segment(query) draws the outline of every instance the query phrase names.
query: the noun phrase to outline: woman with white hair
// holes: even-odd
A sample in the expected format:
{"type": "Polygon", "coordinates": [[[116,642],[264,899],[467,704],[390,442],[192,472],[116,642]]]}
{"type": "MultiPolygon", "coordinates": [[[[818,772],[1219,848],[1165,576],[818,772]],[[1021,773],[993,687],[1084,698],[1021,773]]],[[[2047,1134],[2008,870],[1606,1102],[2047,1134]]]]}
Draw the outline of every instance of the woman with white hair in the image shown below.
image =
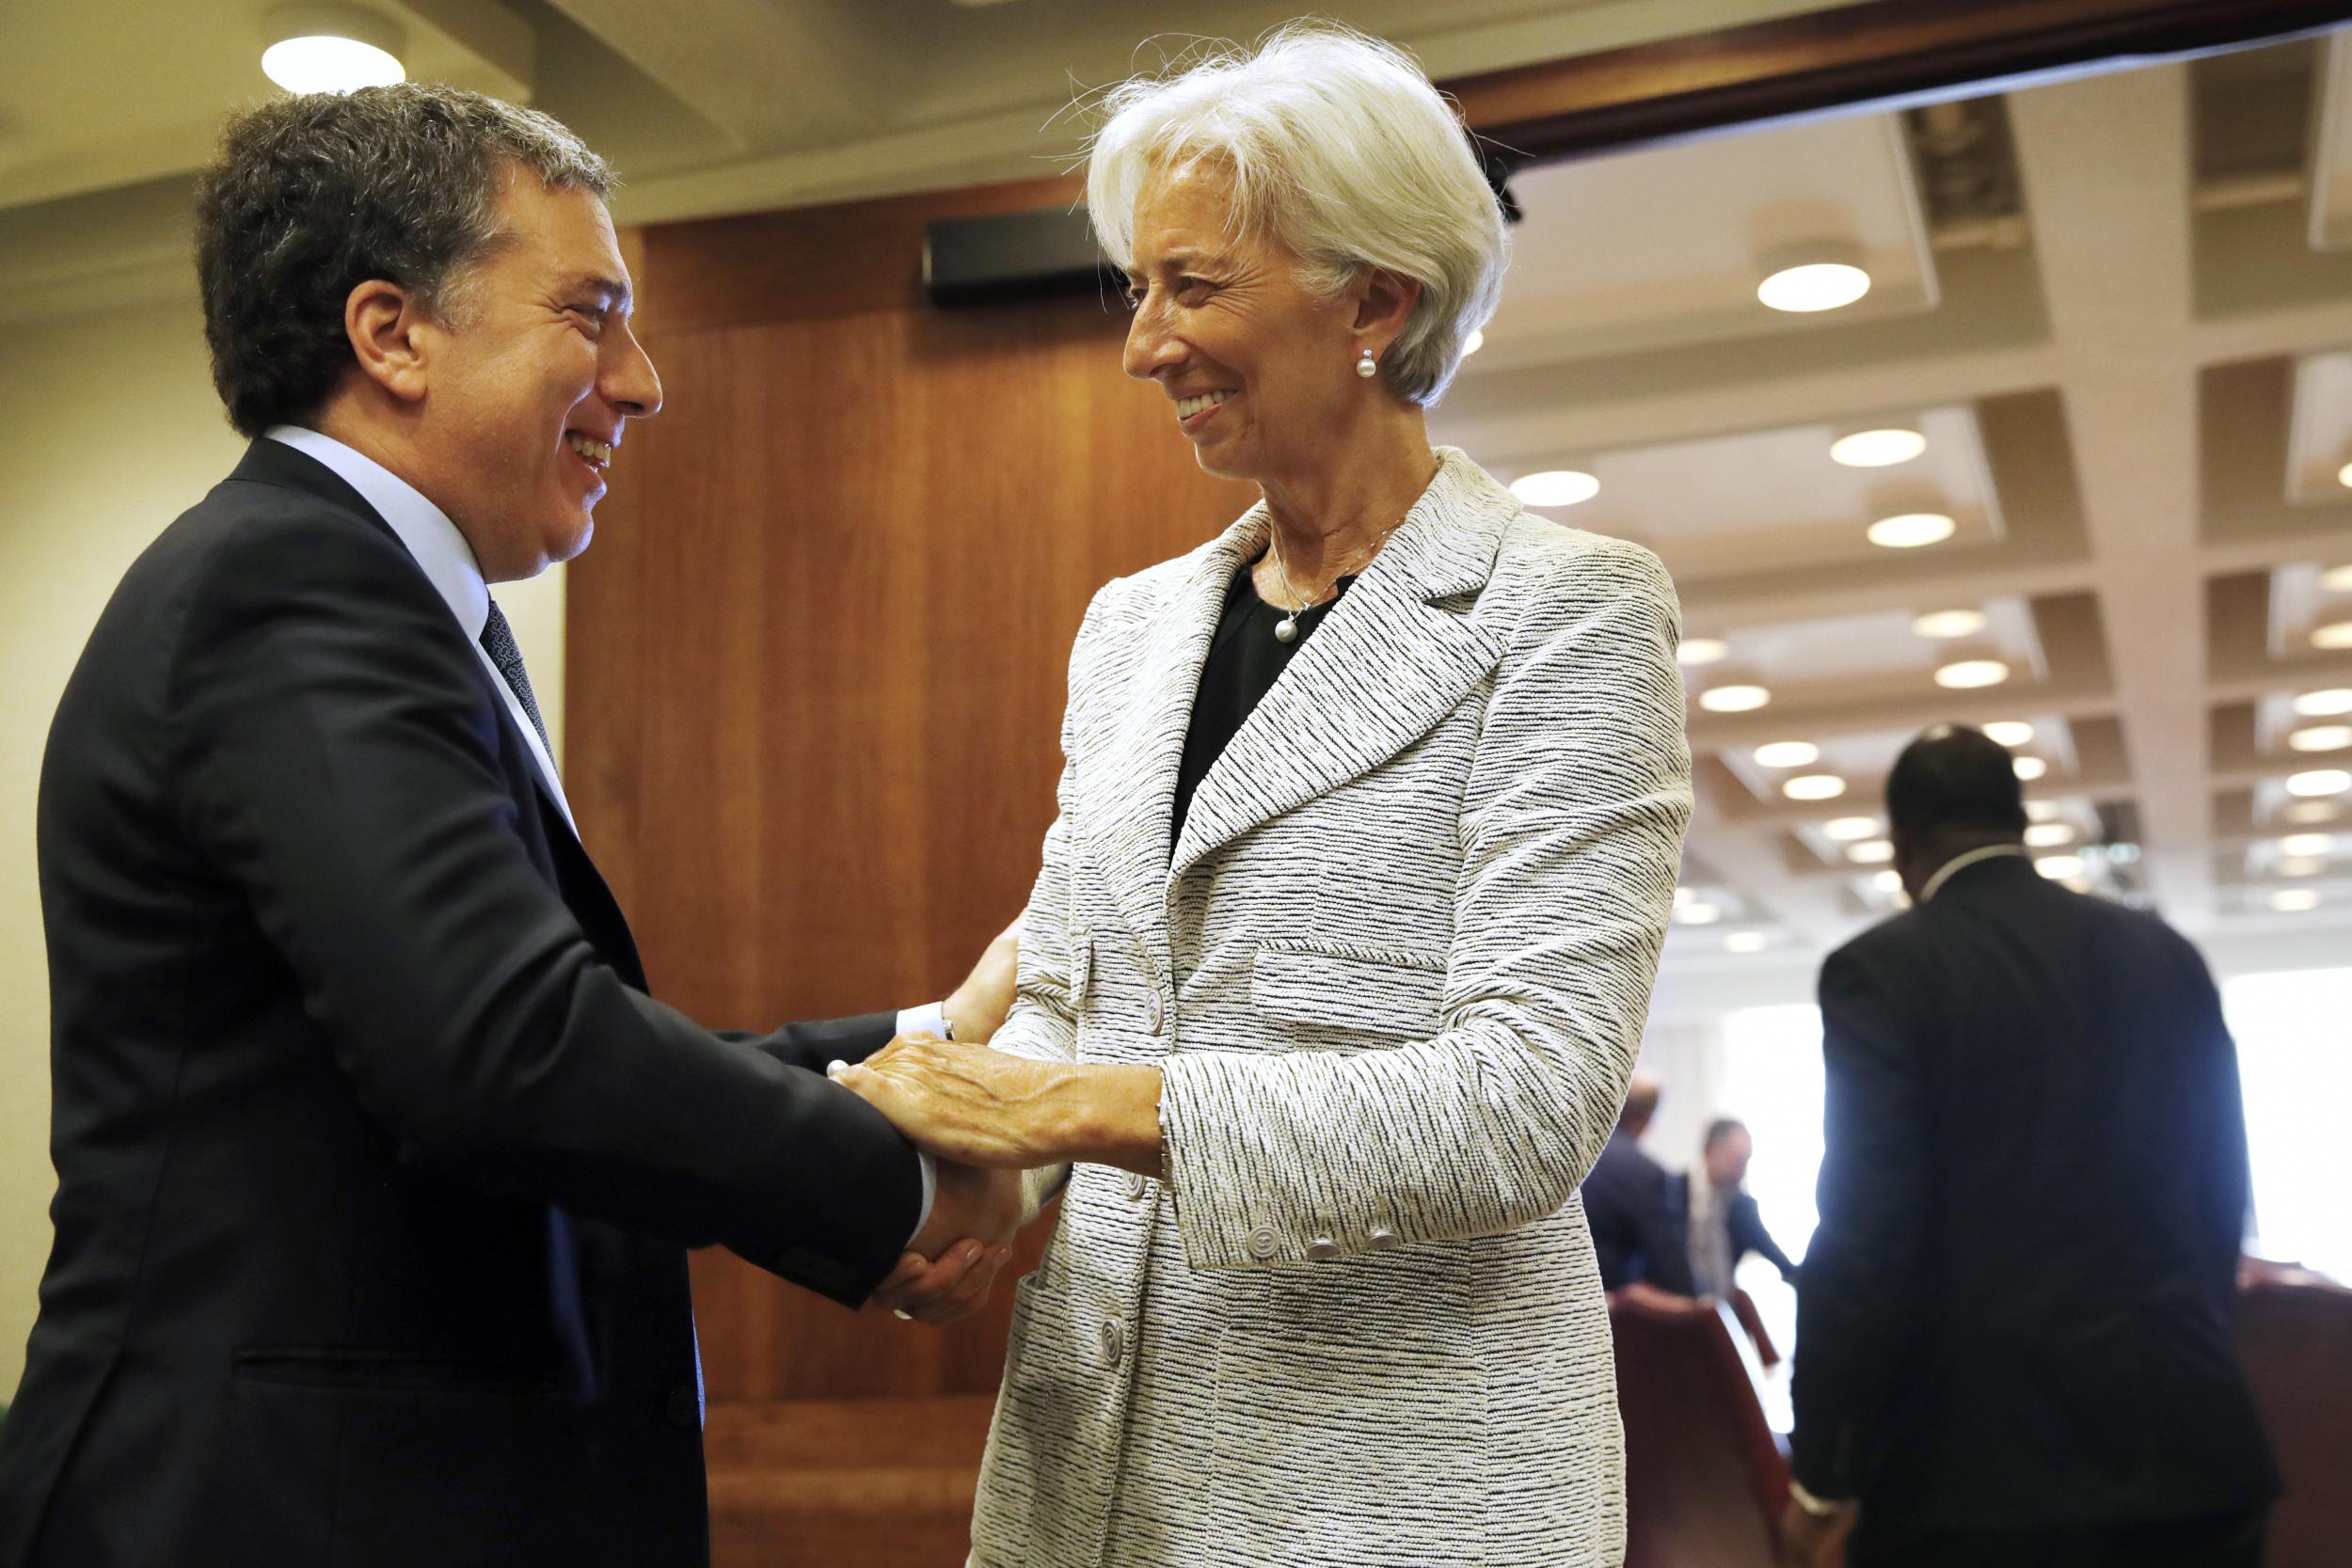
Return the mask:
{"type": "Polygon", "coordinates": [[[1496,299],[1507,250],[1502,218],[1458,121],[1420,71],[1394,48],[1338,28],[1309,25],[1114,92],[1088,171],[1092,221],[1133,286],[1126,372],[1156,385],[1205,469],[1259,483],[1264,499],[1201,548],[1102,589],[1073,649],[1058,808],[1023,932],[1019,1003],[989,1048],[910,1038],[841,1075],[926,1148],[967,1163],[1036,1169],[1035,1196],[1066,1180],[1057,1235],[1021,1293],[974,1523],[972,1561],[985,1568],[1180,1564],[1616,1564],[1624,1550],[1621,1457],[1605,1307],[1576,1189],[1611,1131],[1644,1023],[1691,801],[1671,584],[1648,552],[1535,518],[1458,450],[1431,450],[1422,420],[1496,299]]]}

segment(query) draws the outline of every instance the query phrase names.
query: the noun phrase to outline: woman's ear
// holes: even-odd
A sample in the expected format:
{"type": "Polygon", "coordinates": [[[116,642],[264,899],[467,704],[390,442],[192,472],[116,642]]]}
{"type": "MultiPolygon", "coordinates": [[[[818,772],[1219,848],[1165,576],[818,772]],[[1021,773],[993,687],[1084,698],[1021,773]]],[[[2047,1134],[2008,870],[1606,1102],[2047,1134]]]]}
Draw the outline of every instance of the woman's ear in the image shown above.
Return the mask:
{"type": "Polygon", "coordinates": [[[1358,281],[1355,331],[1361,345],[1372,349],[1376,356],[1384,356],[1388,346],[1402,334],[1422,289],[1419,280],[1379,268],[1368,268],[1358,281]]]}
{"type": "Polygon", "coordinates": [[[407,403],[421,403],[426,394],[429,344],[426,340],[427,317],[409,290],[385,279],[370,279],[356,286],[346,299],[345,331],[361,372],[395,398],[407,403]]]}

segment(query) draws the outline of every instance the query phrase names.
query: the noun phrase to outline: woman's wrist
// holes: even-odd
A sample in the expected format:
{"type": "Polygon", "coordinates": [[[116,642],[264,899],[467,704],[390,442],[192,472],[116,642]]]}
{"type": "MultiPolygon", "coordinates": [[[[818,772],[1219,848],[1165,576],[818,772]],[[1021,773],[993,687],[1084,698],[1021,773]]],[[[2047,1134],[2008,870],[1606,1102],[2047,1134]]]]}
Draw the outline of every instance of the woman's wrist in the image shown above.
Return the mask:
{"type": "Polygon", "coordinates": [[[1068,1068],[1041,1103],[1034,1140],[1055,1160],[1100,1164],[1156,1176],[1162,1167],[1158,1104],[1163,1075],[1153,1067],[1087,1063],[1068,1068]]]}

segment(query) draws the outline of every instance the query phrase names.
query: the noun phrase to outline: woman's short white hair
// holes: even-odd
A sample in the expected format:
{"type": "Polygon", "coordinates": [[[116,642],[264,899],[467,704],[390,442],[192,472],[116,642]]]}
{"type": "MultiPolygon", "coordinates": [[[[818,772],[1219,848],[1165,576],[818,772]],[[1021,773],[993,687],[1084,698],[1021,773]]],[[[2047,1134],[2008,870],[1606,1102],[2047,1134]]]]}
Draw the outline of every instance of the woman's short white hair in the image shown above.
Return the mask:
{"type": "Polygon", "coordinates": [[[1115,264],[1131,267],[1136,201],[1153,171],[1189,158],[1207,158],[1230,170],[1236,231],[1279,243],[1301,258],[1308,288],[1334,294],[1368,265],[1419,281],[1422,293],[1382,365],[1388,386],[1415,404],[1434,404],[1456,372],[1466,340],[1492,315],[1509,257],[1502,211],[1457,116],[1408,55],[1391,44],[1338,24],[1306,21],[1279,27],[1251,51],[1225,44],[1168,71],[1132,78],[1103,95],[1104,122],[1090,140],[1087,202],[1098,239],[1115,264]]]}

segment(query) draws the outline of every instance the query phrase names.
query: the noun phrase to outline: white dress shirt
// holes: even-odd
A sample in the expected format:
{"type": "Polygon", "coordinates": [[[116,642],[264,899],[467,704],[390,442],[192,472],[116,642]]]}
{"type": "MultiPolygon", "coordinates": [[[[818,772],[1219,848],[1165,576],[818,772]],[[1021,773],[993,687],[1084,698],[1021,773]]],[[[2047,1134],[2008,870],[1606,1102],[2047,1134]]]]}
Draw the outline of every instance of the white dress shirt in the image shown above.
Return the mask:
{"type": "MultiPolygon", "coordinates": [[[[442,597],[485,669],[529,748],[544,785],[576,833],[577,829],[554,762],[516,695],[481,644],[490,603],[488,588],[469,541],[445,513],[414,486],[348,445],[308,428],[283,424],[270,427],[264,435],[318,461],[352,487],[387,523],[442,597]]],[[[897,1032],[946,1035],[943,1002],[898,1011],[897,1032]]],[[[936,1168],[930,1155],[919,1154],[923,1193],[915,1233],[928,1222],[936,1195],[936,1168]]]]}

